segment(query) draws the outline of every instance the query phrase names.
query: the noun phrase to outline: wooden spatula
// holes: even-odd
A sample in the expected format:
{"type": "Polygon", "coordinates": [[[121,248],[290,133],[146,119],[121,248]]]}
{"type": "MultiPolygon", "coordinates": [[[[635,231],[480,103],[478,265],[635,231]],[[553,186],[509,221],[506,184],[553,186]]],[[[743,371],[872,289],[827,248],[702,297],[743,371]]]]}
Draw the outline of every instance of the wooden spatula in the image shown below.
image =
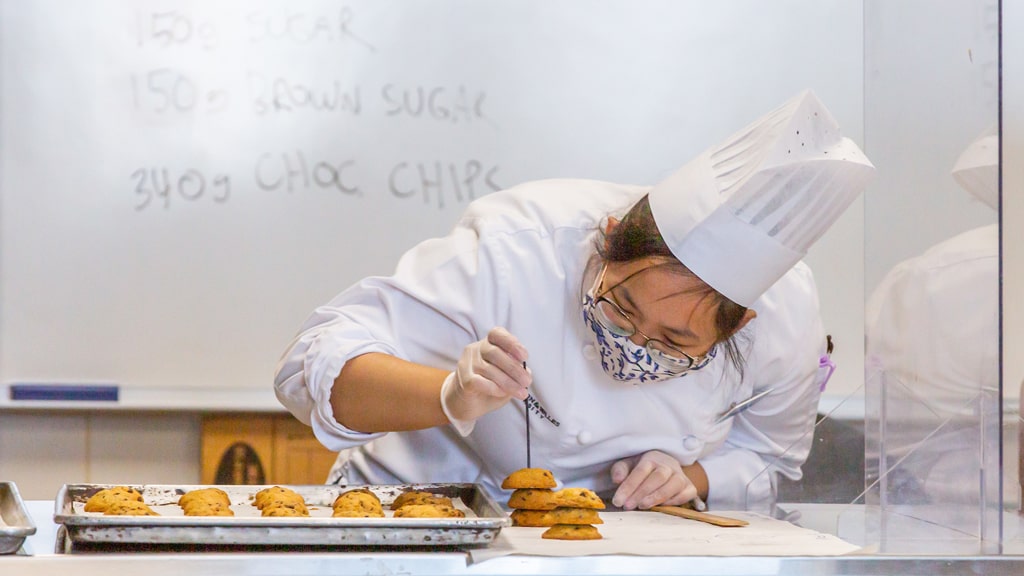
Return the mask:
{"type": "Polygon", "coordinates": [[[692,509],[678,506],[661,505],[650,508],[650,510],[684,518],[695,520],[723,527],[741,527],[750,524],[744,520],[725,517],[697,511],[692,509]]]}

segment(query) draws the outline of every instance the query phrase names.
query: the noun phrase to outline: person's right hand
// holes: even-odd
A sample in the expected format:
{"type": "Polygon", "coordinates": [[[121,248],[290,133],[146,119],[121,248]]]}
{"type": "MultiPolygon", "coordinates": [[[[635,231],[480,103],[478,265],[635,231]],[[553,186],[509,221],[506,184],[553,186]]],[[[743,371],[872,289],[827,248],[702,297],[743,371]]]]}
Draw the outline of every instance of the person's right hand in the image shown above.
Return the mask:
{"type": "Polygon", "coordinates": [[[441,390],[441,405],[445,414],[463,437],[471,432],[476,419],[502,406],[512,398],[526,400],[532,377],[524,364],[528,355],[526,350],[518,340],[504,328],[496,327],[489,332],[486,338],[465,347],[455,370],[446,379],[441,390]]]}
{"type": "Polygon", "coordinates": [[[697,488],[685,472],[680,462],[670,455],[653,449],[639,456],[621,460],[612,465],[611,472],[612,481],[619,485],[612,499],[612,504],[625,510],[646,509],[660,504],[680,505],[699,497],[697,488]]]}

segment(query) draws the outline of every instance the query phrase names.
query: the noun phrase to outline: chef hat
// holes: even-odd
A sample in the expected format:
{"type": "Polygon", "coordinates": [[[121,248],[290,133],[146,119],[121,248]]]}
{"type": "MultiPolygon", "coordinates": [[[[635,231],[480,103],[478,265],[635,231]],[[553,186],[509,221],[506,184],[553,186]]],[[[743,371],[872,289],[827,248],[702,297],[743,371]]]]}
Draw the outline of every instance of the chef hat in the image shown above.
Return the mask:
{"type": "Polygon", "coordinates": [[[953,178],[966,190],[972,195],[994,209],[998,210],[999,200],[998,174],[999,154],[998,127],[994,125],[983,133],[962,152],[952,171],[953,178]]]}
{"type": "Polygon", "coordinates": [[[805,255],[809,247],[824,233],[862,191],[872,177],[875,169],[854,142],[841,136],[839,126],[818,99],[807,90],[718,145],[711,148],[653,187],[649,195],[651,210],[659,230],[673,254],[706,283],[736,303],[748,307],[805,255]]]}

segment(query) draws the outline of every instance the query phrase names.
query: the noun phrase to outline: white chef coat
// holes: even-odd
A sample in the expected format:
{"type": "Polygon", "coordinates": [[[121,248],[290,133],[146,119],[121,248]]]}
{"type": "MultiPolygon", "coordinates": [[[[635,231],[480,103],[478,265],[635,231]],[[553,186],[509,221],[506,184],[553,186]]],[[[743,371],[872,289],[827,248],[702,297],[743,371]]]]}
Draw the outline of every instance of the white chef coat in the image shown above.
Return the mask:
{"type": "MultiPolygon", "coordinates": [[[[888,466],[888,501],[895,503],[931,502],[952,503],[976,503],[978,497],[978,471],[982,465],[979,439],[984,422],[997,422],[998,402],[991,397],[999,387],[999,224],[994,224],[966,231],[894,266],[873,292],[866,308],[866,386],[868,402],[878,402],[884,393],[888,418],[881,427],[888,466]]],[[[869,467],[876,467],[877,447],[868,443],[869,467]]]]}
{"type": "Polygon", "coordinates": [[[971,401],[985,388],[997,389],[999,380],[999,253],[998,224],[993,224],[964,232],[933,246],[920,255],[901,262],[890,270],[872,293],[866,308],[866,348],[869,378],[886,376],[889,384],[907,387],[928,410],[946,416],[975,414],[971,401]]]}
{"type": "Polygon", "coordinates": [[[722,353],[704,369],[660,382],[635,385],[614,380],[602,371],[592,333],[582,320],[581,297],[585,267],[595,252],[598,229],[606,215],[622,216],[649,188],[583,180],[560,179],[531,182],[474,201],[448,236],[423,242],[403,255],[391,277],[367,277],[313,312],[281,360],[275,382],[277,398],[330,449],[342,452],[340,472],[348,483],[479,482],[500,502],[508,498],[499,486],[504,476],[526,465],[524,402],[515,400],[480,418],[471,434],[463,439],[449,426],[410,432],[366,434],[345,428],[334,419],[329,399],[333,383],[347,359],[372,351],[453,371],[464,347],[483,338],[492,327],[504,326],[527,348],[533,377],[530,428],[533,465],[550,469],[563,485],[586,487],[607,495],[614,487],[608,470],[615,461],[654,450],[664,451],[687,465],[699,460],[708,474],[710,507],[728,508],[761,506],[773,496],[775,471],[797,480],[809,450],[819,394],[818,363],[825,344],[811,271],[800,262],[754,304],[757,316],[739,335],[746,362],[743,380],[722,353]],[[715,424],[716,417],[735,403],[769,387],[774,391],[735,417],[715,424]]]}

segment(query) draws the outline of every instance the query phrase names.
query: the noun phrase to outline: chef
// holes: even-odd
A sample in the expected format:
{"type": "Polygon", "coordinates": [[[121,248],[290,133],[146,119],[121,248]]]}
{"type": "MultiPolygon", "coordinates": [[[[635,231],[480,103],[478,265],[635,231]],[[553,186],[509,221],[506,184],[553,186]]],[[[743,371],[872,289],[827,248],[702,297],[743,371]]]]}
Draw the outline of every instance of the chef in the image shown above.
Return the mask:
{"type": "Polygon", "coordinates": [[[274,383],[278,399],[340,457],[328,481],[351,484],[475,482],[502,502],[501,478],[527,464],[527,437],[533,466],[550,469],[564,485],[591,488],[626,510],[704,499],[713,508],[753,508],[771,500],[778,473],[796,480],[807,456],[824,372],[818,367],[825,345],[814,278],[801,258],[866,186],[875,169],[813,94],[806,91],[691,161],[654,187],[569,179],[529,182],[474,201],[447,236],[424,241],[401,257],[393,276],[365,278],[313,312],[282,357],[274,383]]]}
{"type": "MultiPolygon", "coordinates": [[[[979,497],[978,477],[985,464],[982,459],[981,441],[993,442],[1000,434],[982,426],[986,421],[999,421],[996,415],[984,412],[999,409],[993,395],[1000,385],[999,307],[1000,277],[999,224],[995,223],[963,231],[892,267],[873,291],[866,305],[866,387],[870,396],[885,397],[889,413],[899,417],[883,423],[887,496],[890,503],[975,503],[979,497]]],[[[999,206],[999,129],[994,124],[966,147],[953,167],[952,178],[976,200],[998,213],[999,206]]],[[[876,446],[869,446],[868,462],[873,470],[879,463],[876,446]]]]}

